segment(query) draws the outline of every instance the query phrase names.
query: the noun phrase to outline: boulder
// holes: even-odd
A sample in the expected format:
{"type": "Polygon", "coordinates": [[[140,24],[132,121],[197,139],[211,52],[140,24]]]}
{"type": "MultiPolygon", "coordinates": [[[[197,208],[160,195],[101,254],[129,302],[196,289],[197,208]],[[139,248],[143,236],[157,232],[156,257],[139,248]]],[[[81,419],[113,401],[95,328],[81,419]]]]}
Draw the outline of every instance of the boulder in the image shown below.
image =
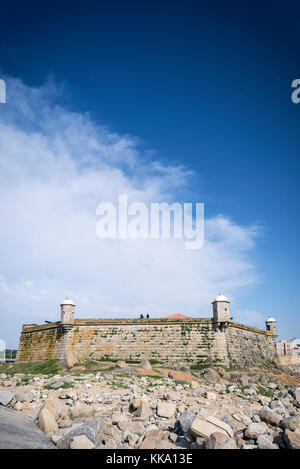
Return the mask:
{"type": "Polygon", "coordinates": [[[121,420],[124,416],[124,414],[118,411],[114,411],[111,415],[111,421],[113,425],[117,425],[120,419],[121,420]]]}
{"type": "Polygon", "coordinates": [[[284,440],[289,448],[292,449],[300,449],[300,430],[290,431],[292,430],[286,429],[284,435],[284,440]]]}
{"type": "Polygon", "coordinates": [[[293,431],[300,430],[300,415],[295,415],[283,420],[282,423],[283,428],[293,431]]]}
{"type": "Polygon", "coordinates": [[[0,449],[56,449],[53,443],[52,444],[42,431],[30,420],[26,418],[9,408],[0,406],[0,449]]]}
{"type": "Polygon", "coordinates": [[[135,398],[132,403],[132,407],[135,409],[136,409],[142,405],[143,403],[148,404],[148,400],[147,397],[143,396],[142,396],[135,398]]]}
{"type": "Polygon", "coordinates": [[[80,435],[73,437],[73,438],[70,444],[70,449],[93,449],[95,448],[95,444],[85,435],[80,435]]]}
{"type": "Polygon", "coordinates": [[[179,371],[186,372],[190,372],[190,367],[186,365],[184,365],[180,367],[179,371]]]}
{"type": "Polygon", "coordinates": [[[134,414],[133,420],[139,421],[143,421],[148,420],[151,415],[152,415],[152,411],[148,403],[142,403],[137,409],[134,414]]]}
{"type": "Polygon", "coordinates": [[[18,411],[29,411],[34,410],[29,402],[22,402],[18,401],[14,406],[14,409],[18,411]]]}
{"type": "Polygon", "coordinates": [[[42,409],[47,409],[53,416],[56,421],[58,418],[58,413],[55,406],[54,402],[50,399],[48,399],[44,404],[42,407],[42,409]]]}
{"type": "Polygon", "coordinates": [[[119,368],[123,368],[127,367],[127,365],[125,361],[121,360],[119,360],[118,362],[117,360],[116,366],[119,368]]]}
{"type": "Polygon", "coordinates": [[[294,392],[294,397],[296,406],[299,407],[300,407],[300,389],[298,386],[294,392]]]}
{"type": "Polygon", "coordinates": [[[249,380],[247,376],[245,375],[241,375],[240,379],[239,380],[240,383],[243,388],[247,387],[248,385],[249,387],[249,380]]]}
{"type": "Polygon", "coordinates": [[[224,434],[224,435],[228,435],[226,431],[222,429],[217,427],[213,424],[206,421],[200,419],[200,418],[196,417],[193,421],[192,425],[191,426],[191,433],[195,436],[205,437],[204,438],[210,437],[211,434],[217,431],[224,434]]]}
{"type": "Polygon", "coordinates": [[[79,426],[70,432],[64,435],[57,443],[57,447],[61,449],[68,449],[74,437],[81,435],[85,435],[96,447],[100,444],[103,438],[104,430],[103,420],[100,418],[94,419],[79,426]]]}
{"type": "Polygon", "coordinates": [[[145,359],[143,360],[142,360],[139,366],[140,368],[145,369],[152,370],[152,367],[149,361],[150,360],[145,359]]]}
{"type": "Polygon", "coordinates": [[[259,449],[278,449],[278,447],[275,443],[274,445],[271,440],[265,435],[259,435],[257,439],[257,445],[259,449]]]}
{"type": "Polygon", "coordinates": [[[30,403],[34,401],[34,394],[33,396],[32,392],[26,392],[24,393],[20,393],[16,394],[15,398],[17,399],[15,400],[23,403],[24,402],[28,402],[30,403]]]}
{"type": "Polygon", "coordinates": [[[117,424],[119,429],[123,431],[127,430],[128,428],[129,423],[129,419],[124,415],[118,420],[118,424],[117,424]]]}
{"type": "Polygon", "coordinates": [[[65,383],[61,380],[57,380],[59,381],[56,381],[52,383],[51,384],[51,388],[56,389],[57,389],[61,388],[64,384],[65,383]]]}
{"type": "Polygon", "coordinates": [[[155,449],[159,442],[162,440],[163,436],[163,431],[158,429],[155,429],[148,431],[144,439],[138,449],[155,449]]]}
{"type": "Polygon", "coordinates": [[[65,418],[60,418],[58,424],[59,428],[68,428],[72,426],[72,420],[67,416],[63,417],[65,418]]]}
{"type": "Polygon", "coordinates": [[[204,445],[205,449],[216,449],[222,444],[229,439],[229,436],[224,434],[225,433],[218,432],[214,432],[208,437],[204,440],[204,445]]]}
{"type": "Polygon", "coordinates": [[[90,405],[77,403],[77,404],[71,407],[70,410],[70,415],[72,418],[89,417],[93,416],[94,412],[94,410],[93,406],[90,405]]]}
{"type": "Polygon", "coordinates": [[[269,409],[263,408],[262,408],[259,415],[262,421],[273,426],[278,426],[282,420],[282,417],[278,414],[269,409]]]}
{"type": "Polygon", "coordinates": [[[184,434],[190,431],[191,429],[192,424],[196,416],[195,415],[193,412],[186,411],[186,412],[181,413],[177,421],[177,424],[179,427],[180,432],[184,434]]]}
{"type": "Polygon", "coordinates": [[[159,417],[170,418],[174,416],[175,414],[176,409],[175,405],[171,403],[159,402],[157,405],[157,410],[156,412],[159,417]]]}
{"type": "Polygon", "coordinates": [[[233,437],[234,433],[232,429],[228,424],[223,421],[218,419],[211,415],[207,417],[206,416],[206,421],[214,425],[219,429],[223,430],[224,431],[228,434],[229,437],[233,437]]]}
{"type": "Polygon", "coordinates": [[[208,391],[205,392],[205,397],[209,400],[213,401],[216,400],[217,396],[214,392],[208,391]]]}
{"type": "Polygon", "coordinates": [[[221,450],[232,449],[237,449],[237,445],[234,439],[233,438],[229,438],[229,439],[220,445],[217,449],[221,450]]]}
{"type": "Polygon", "coordinates": [[[253,422],[247,428],[245,432],[245,434],[248,438],[255,439],[256,439],[261,435],[265,434],[268,430],[268,428],[266,424],[262,422],[261,423],[257,423],[253,422]]]}
{"type": "Polygon", "coordinates": [[[206,370],[204,374],[204,378],[209,382],[215,382],[219,383],[221,380],[221,378],[219,374],[216,370],[210,368],[206,370]]]}
{"type": "Polygon", "coordinates": [[[141,421],[133,421],[131,422],[129,422],[126,428],[127,431],[138,434],[142,434],[145,430],[145,428],[141,421]]]}
{"type": "Polygon", "coordinates": [[[0,390],[0,404],[4,406],[7,406],[12,400],[15,396],[15,394],[9,391],[4,390],[0,390]]]}
{"type": "Polygon", "coordinates": [[[38,424],[40,429],[46,434],[51,433],[57,431],[58,427],[56,420],[51,412],[46,408],[42,408],[39,413],[38,418],[38,424]]]}

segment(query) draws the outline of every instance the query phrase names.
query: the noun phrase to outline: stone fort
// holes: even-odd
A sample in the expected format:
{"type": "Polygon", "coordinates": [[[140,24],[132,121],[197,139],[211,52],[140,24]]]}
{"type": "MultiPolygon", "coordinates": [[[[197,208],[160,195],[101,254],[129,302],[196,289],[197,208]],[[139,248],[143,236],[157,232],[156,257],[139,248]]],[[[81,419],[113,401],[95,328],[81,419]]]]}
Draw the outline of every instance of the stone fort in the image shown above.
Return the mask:
{"type": "Polygon", "coordinates": [[[61,321],[41,325],[33,324],[23,325],[17,356],[17,361],[37,361],[47,359],[56,359],[65,360],[69,353],[76,357],[76,361],[99,359],[137,361],[144,359],[154,360],[159,363],[217,364],[229,367],[240,366],[256,366],[277,362],[277,356],[274,342],[277,335],[277,321],[271,317],[266,321],[266,330],[256,328],[234,322],[230,316],[230,301],[223,295],[219,294],[212,303],[213,315],[209,318],[192,318],[177,314],[163,318],[121,319],[76,319],[75,314],[75,304],[67,297],[61,304],[61,321]]]}

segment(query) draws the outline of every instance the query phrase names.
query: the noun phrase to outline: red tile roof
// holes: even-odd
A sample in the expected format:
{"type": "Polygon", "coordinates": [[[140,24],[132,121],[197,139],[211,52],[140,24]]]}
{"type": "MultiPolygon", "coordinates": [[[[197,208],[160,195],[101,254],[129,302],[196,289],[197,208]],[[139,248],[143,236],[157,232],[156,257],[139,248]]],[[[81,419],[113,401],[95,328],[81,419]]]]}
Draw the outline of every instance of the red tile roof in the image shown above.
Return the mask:
{"type": "Polygon", "coordinates": [[[185,319],[190,318],[190,317],[180,314],[175,314],[171,315],[164,317],[164,319],[185,319]]]}

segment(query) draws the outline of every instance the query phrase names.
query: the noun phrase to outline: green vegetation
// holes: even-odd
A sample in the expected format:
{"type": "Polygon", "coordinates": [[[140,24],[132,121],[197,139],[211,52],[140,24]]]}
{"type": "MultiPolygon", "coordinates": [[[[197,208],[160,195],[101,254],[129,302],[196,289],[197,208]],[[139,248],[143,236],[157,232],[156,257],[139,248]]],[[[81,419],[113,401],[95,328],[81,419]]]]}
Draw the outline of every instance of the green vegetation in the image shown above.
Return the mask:
{"type": "Polygon", "coordinates": [[[160,379],[164,378],[162,376],[158,374],[157,375],[145,374],[147,375],[142,375],[140,376],[141,378],[144,377],[156,379],[160,379]]]}
{"type": "Polygon", "coordinates": [[[179,385],[191,387],[191,383],[185,380],[175,380],[174,383],[176,386],[179,385]]]}
{"type": "Polygon", "coordinates": [[[207,364],[199,362],[197,364],[193,365],[190,366],[190,369],[193,370],[201,370],[212,367],[212,365],[211,364],[207,364]]]}
{"type": "Polygon", "coordinates": [[[260,385],[258,387],[257,385],[257,390],[258,394],[260,394],[264,396],[272,398],[274,393],[273,392],[271,389],[268,389],[260,385]]]}
{"type": "Polygon", "coordinates": [[[108,356],[109,355],[105,355],[98,360],[96,361],[99,362],[111,362],[115,363],[119,360],[115,359],[113,359],[108,356]]]}
{"type": "Polygon", "coordinates": [[[158,385],[161,383],[154,382],[150,382],[148,385],[148,387],[160,386],[158,385]]]}
{"type": "Polygon", "coordinates": [[[129,389],[129,386],[123,383],[120,383],[112,381],[113,382],[109,383],[110,385],[114,387],[119,388],[129,389]]]}
{"type": "Polygon", "coordinates": [[[49,390],[66,389],[74,388],[74,383],[64,383],[58,388],[54,387],[50,385],[46,385],[42,388],[49,390]]]}
{"type": "Polygon", "coordinates": [[[45,360],[36,362],[32,362],[16,363],[12,364],[8,363],[0,365],[0,373],[6,373],[7,375],[24,374],[31,374],[35,375],[39,374],[48,375],[53,375],[61,373],[62,371],[59,365],[59,360],[45,360]]]}

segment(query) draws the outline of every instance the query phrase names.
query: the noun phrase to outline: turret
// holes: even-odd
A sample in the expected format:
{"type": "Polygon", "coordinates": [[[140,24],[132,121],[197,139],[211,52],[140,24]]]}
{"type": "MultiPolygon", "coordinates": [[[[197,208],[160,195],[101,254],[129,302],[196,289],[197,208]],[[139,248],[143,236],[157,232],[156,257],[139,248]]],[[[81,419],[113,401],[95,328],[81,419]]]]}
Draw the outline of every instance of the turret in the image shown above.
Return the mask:
{"type": "Polygon", "coordinates": [[[61,304],[61,323],[64,325],[70,325],[74,324],[75,309],[75,305],[72,300],[71,300],[67,297],[61,304]]]}
{"type": "Polygon", "coordinates": [[[266,322],[266,330],[272,332],[272,334],[276,337],[278,336],[277,327],[277,322],[273,317],[269,317],[266,322]]]}
{"type": "Polygon", "coordinates": [[[219,293],[213,302],[212,301],[213,309],[213,322],[219,327],[223,328],[227,326],[230,321],[230,302],[224,295],[220,294],[219,293]]]}

